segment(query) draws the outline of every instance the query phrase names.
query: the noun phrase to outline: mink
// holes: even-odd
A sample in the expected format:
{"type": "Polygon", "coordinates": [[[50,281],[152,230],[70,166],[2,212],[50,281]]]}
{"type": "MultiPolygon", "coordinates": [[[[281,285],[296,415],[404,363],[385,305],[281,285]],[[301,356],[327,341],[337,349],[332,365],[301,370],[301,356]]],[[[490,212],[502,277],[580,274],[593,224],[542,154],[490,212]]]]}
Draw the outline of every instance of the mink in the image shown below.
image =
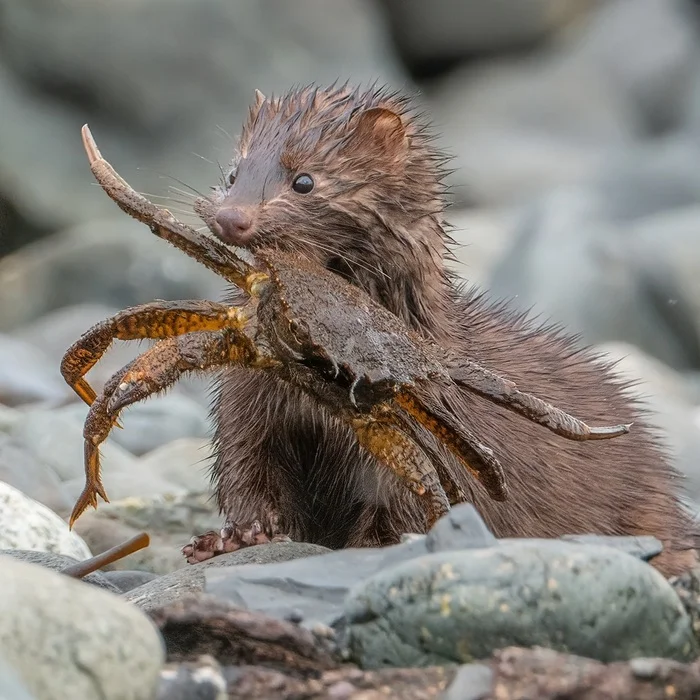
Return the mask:
{"type": "MultiPolygon", "coordinates": [[[[503,466],[510,492],[507,501],[495,502],[453,457],[443,451],[446,468],[497,537],[557,537],[568,534],[653,535],[662,540],[664,551],[651,562],[666,576],[678,575],[697,563],[698,527],[683,502],[680,476],[628,384],[613,373],[613,365],[555,325],[543,325],[463,283],[450,269],[454,247],[446,221],[448,157],[436,147],[434,135],[410,96],[381,87],[356,88],[344,85],[321,88],[309,85],[269,99],[257,92],[240,138],[231,172],[207,200],[203,211],[212,233],[227,244],[253,251],[270,247],[302,254],[360,287],[417,332],[515,382],[520,389],[536,395],[592,425],[633,423],[630,434],[607,441],[571,442],[466,390],[448,407],[467,428],[490,444],[503,466]]],[[[423,504],[397,478],[359,446],[351,429],[288,383],[254,370],[230,367],[219,376],[213,408],[215,459],[211,474],[218,504],[227,524],[220,536],[195,538],[189,552],[193,561],[280,535],[333,548],[396,544],[403,533],[424,533],[427,527],[423,504]]],[[[229,302],[242,303],[240,292],[232,289],[229,302]]]]}

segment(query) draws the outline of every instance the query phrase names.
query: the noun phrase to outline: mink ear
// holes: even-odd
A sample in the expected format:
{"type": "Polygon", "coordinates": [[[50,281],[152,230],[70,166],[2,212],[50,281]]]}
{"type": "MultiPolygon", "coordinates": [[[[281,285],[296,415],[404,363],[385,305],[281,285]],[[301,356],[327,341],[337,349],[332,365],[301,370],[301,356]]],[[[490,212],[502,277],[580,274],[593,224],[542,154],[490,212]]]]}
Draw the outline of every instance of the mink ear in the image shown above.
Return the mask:
{"type": "Polygon", "coordinates": [[[370,147],[376,152],[388,156],[397,156],[403,153],[407,147],[406,131],[401,119],[397,114],[387,108],[371,108],[363,112],[358,116],[355,128],[350,139],[350,143],[353,148],[362,147],[370,147]]]}
{"type": "Polygon", "coordinates": [[[254,120],[257,116],[260,110],[266,99],[265,95],[257,89],[255,89],[255,100],[250,109],[250,114],[251,120],[254,120]]]}

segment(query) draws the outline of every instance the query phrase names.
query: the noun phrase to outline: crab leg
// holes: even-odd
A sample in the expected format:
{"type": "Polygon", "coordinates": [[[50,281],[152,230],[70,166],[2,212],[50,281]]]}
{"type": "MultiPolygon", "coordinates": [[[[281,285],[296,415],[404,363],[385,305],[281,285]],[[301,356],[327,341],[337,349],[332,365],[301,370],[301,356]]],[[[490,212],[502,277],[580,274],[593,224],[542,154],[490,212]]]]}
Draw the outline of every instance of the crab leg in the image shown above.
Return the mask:
{"type": "Polygon", "coordinates": [[[507,500],[507,488],[505,476],[502,466],[489,447],[480,442],[471,432],[457,422],[449,412],[441,408],[436,401],[430,399],[424,392],[419,396],[406,388],[397,394],[394,401],[434,435],[458,457],[468,470],[484,487],[492,499],[499,501],[507,500]]]}
{"type": "Polygon", "coordinates": [[[449,368],[449,374],[456,384],[547,428],[558,435],[574,441],[600,440],[613,438],[629,433],[632,424],[622,424],[613,426],[591,427],[562,410],[533,395],[519,390],[514,382],[507,380],[471,361],[461,360],[459,366],[449,368]]]}
{"type": "Polygon", "coordinates": [[[65,353],[61,363],[61,374],[82,400],[89,405],[96,399],[96,393],[83,377],[99,360],[108,349],[114,340],[161,339],[198,331],[213,331],[227,328],[242,329],[248,317],[243,308],[226,306],[210,301],[193,300],[189,301],[157,301],[127,309],[95,325],[83,334],[65,353]]]}
{"type": "Polygon", "coordinates": [[[178,221],[167,209],[156,206],[131,188],[102,156],[87,125],[82,127],[82,140],[93,174],[107,195],[124,211],[132,217],[149,226],[155,235],[167,241],[223,278],[231,282],[249,294],[256,296],[256,285],[267,280],[267,275],[256,270],[225,246],[210,238],[200,234],[190,227],[178,221]]]}
{"type": "Polygon", "coordinates": [[[246,366],[264,366],[270,362],[260,357],[251,340],[240,331],[227,329],[219,332],[205,331],[164,339],[138,357],[110,378],[101,394],[91,405],[84,427],[86,484],[83,491],[75,505],[69,521],[70,527],[89,505],[97,507],[97,495],[108,501],[100,476],[99,446],[107,437],[120,412],[123,408],[169,387],[184,373],[195,370],[201,371],[230,364],[246,366]]]}
{"type": "Polygon", "coordinates": [[[354,430],[360,445],[396,474],[410,490],[425,500],[427,505],[427,523],[430,528],[443,515],[450,510],[450,504],[433,465],[421,448],[403,432],[383,421],[370,417],[357,417],[349,421],[354,430]]]}

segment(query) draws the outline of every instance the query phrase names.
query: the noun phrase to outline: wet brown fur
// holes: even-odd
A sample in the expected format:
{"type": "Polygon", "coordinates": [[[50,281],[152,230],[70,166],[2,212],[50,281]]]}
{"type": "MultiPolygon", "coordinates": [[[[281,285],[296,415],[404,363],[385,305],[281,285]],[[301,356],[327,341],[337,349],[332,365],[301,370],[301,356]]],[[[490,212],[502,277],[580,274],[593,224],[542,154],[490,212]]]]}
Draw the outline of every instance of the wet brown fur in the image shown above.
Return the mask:
{"type": "MultiPolygon", "coordinates": [[[[447,466],[497,536],[558,536],[571,533],[653,534],[663,541],[666,551],[653,562],[666,575],[678,574],[696,562],[697,530],[679,501],[679,478],[645,421],[642,408],[626,393],[626,387],[593,354],[556,329],[543,327],[460,286],[444,264],[451,258],[443,216],[445,205],[445,157],[433,148],[431,136],[405,97],[374,88],[361,91],[342,87],[302,88],[279,98],[255,102],[241,136],[234,187],[221,187],[212,198],[212,206],[240,206],[254,212],[254,237],[248,247],[273,245],[302,252],[359,285],[413,327],[516,382],[522,390],[533,393],[593,425],[635,422],[631,434],[608,441],[587,443],[569,441],[466,391],[452,408],[466,426],[494,449],[506,472],[511,494],[508,502],[495,503],[449,454],[442,450],[447,466]],[[290,189],[294,174],[311,173],[317,185],[310,195],[298,195],[290,189]],[[380,117],[396,115],[398,128],[385,119],[374,132],[360,116],[375,107],[386,110],[380,117]]],[[[394,543],[404,532],[424,532],[425,521],[419,500],[360,448],[350,430],[293,388],[259,372],[231,368],[221,376],[215,404],[216,454],[213,479],[219,504],[226,517],[242,523],[258,518],[297,539],[336,548],[394,543]]]]}

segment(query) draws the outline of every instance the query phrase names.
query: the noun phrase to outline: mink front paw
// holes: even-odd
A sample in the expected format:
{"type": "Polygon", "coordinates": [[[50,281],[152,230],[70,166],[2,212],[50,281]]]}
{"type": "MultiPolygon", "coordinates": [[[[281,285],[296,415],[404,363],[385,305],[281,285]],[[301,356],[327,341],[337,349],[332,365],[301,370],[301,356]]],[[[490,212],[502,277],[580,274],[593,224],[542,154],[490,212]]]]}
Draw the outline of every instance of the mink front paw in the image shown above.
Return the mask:
{"type": "Polygon", "coordinates": [[[271,542],[288,542],[292,540],[286,535],[265,530],[260,521],[255,520],[250,523],[241,525],[233,522],[227,522],[220,532],[210,531],[202,535],[193,537],[189,544],[182,548],[182,552],[188,563],[193,564],[204,561],[216,556],[248,547],[271,542]]]}

